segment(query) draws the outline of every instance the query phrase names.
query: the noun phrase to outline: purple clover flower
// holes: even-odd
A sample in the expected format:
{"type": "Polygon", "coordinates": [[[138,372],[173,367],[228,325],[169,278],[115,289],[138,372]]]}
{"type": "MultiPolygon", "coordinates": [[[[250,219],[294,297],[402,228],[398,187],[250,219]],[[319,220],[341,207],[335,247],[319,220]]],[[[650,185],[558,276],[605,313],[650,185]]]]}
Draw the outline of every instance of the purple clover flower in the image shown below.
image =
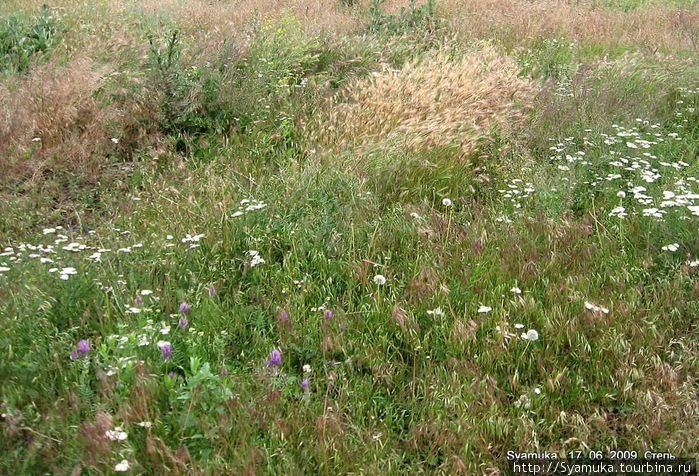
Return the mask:
{"type": "Polygon", "coordinates": [[[172,355],[172,346],[170,342],[165,341],[161,341],[157,344],[165,361],[169,361],[171,359],[172,355]]]}
{"type": "Polygon", "coordinates": [[[187,319],[184,317],[183,317],[179,319],[178,325],[180,329],[185,330],[188,328],[189,324],[188,319],[187,319]]]}
{"type": "Polygon", "coordinates": [[[215,286],[213,285],[211,285],[211,286],[207,288],[208,292],[211,297],[216,295],[217,294],[217,290],[215,286]]]}
{"type": "Polygon", "coordinates": [[[188,303],[184,302],[182,302],[179,306],[179,311],[184,315],[188,315],[191,309],[190,305],[188,303]]]}
{"type": "Polygon", "coordinates": [[[81,354],[83,355],[89,353],[89,352],[91,348],[89,341],[85,339],[82,339],[78,341],[77,346],[77,351],[81,354]]]}
{"type": "Polygon", "coordinates": [[[329,309],[325,309],[323,313],[323,316],[326,321],[328,321],[332,319],[333,317],[333,311],[329,309]]]}
{"type": "Polygon", "coordinates": [[[280,310],[277,316],[277,319],[282,323],[287,323],[289,320],[289,315],[287,311],[285,310],[280,310]]]}
{"type": "Polygon", "coordinates": [[[72,350],[69,356],[71,360],[77,360],[78,358],[87,354],[90,352],[91,348],[89,341],[85,339],[80,339],[77,343],[76,347],[72,350]]]}
{"type": "Polygon", "coordinates": [[[308,389],[310,385],[309,379],[304,377],[300,384],[300,386],[304,391],[308,389]]]}
{"type": "Polygon", "coordinates": [[[134,302],[135,306],[139,306],[142,304],[143,300],[141,294],[137,294],[134,300],[134,302]]]}
{"type": "Polygon", "coordinates": [[[282,355],[280,350],[276,349],[274,349],[271,353],[269,358],[268,358],[266,363],[268,367],[277,367],[281,366],[282,362],[282,355]]]}

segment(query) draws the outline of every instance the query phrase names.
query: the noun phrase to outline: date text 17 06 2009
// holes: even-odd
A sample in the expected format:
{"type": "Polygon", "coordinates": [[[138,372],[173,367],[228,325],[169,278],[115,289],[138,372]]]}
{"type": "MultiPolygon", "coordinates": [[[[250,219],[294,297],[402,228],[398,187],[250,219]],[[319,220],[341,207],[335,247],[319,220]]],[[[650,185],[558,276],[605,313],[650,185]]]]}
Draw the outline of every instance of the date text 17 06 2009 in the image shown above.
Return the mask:
{"type": "Polygon", "coordinates": [[[568,451],[563,457],[560,453],[546,451],[542,452],[519,452],[510,450],[506,452],[508,461],[521,460],[554,460],[563,458],[574,459],[582,459],[599,460],[603,459],[620,460],[632,460],[641,459],[659,461],[670,461],[678,459],[678,457],[668,452],[645,451],[641,452],[634,450],[610,450],[606,451],[598,450],[590,450],[586,451],[578,450],[574,450],[568,451]]]}

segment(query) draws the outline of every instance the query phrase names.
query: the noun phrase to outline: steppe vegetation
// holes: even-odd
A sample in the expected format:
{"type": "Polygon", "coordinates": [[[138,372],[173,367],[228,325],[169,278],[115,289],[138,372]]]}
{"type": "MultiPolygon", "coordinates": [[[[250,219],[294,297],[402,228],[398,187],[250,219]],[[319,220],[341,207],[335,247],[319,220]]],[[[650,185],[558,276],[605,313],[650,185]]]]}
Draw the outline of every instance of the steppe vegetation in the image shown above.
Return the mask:
{"type": "Polygon", "coordinates": [[[0,474],[508,474],[506,451],[653,450],[699,457],[699,6],[693,0],[332,0],[122,0],[4,0],[0,5],[0,474]]]}

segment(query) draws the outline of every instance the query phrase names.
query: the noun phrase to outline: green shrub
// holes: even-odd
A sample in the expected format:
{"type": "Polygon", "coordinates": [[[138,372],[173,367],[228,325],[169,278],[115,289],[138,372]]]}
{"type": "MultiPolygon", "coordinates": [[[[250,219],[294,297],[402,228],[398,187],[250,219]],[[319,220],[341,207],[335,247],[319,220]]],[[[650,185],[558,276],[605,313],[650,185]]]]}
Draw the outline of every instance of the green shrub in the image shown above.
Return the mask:
{"type": "Polygon", "coordinates": [[[296,21],[290,18],[284,18],[277,23],[263,25],[244,56],[224,59],[210,68],[200,68],[182,64],[182,45],[177,30],[167,32],[159,40],[149,37],[150,47],[149,68],[153,77],[153,89],[160,95],[161,127],[168,134],[194,136],[213,133],[226,133],[232,129],[247,130],[256,125],[269,124],[276,126],[285,123],[290,108],[290,99],[298,88],[305,86],[304,76],[311,74],[319,67],[319,41],[314,38],[307,38],[296,21]]]}
{"type": "Polygon", "coordinates": [[[575,73],[577,65],[577,44],[563,38],[559,39],[555,38],[546,38],[533,44],[527,51],[520,55],[519,61],[522,67],[522,74],[548,79],[564,80],[569,78],[575,73]]]}
{"type": "Polygon", "coordinates": [[[415,0],[411,0],[410,5],[407,9],[403,7],[399,14],[393,15],[382,12],[381,7],[383,0],[373,0],[372,4],[369,11],[371,17],[370,30],[375,33],[385,33],[395,35],[405,34],[413,31],[422,30],[431,33],[438,29],[442,25],[437,16],[435,0],[428,0],[424,5],[417,6],[415,0]]]}
{"type": "Polygon", "coordinates": [[[155,101],[152,107],[158,110],[160,130],[174,139],[176,150],[205,163],[219,152],[218,137],[238,135],[236,141],[254,141],[256,154],[288,157],[296,155],[298,148],[298,133],[296,129],[296,118],[302,114],[309,78],[334,67],[332,54],[325,50],[319,38],[307,36],[298,22],[293,17],[283,17],[278,21],[252,25],[253,39],[244,53],[224,54],[211,60],[207,67],[185,64],[183,57],[183,46],[178,30],[167,30],[159,36],[149,35],[150,51],[148,66],[151,82],[143,101],[155,101]]]}
{"type": "Polygon", "coordinates": [[[263,24],[246,54],[227,74],[223,99],[230,101],[237,126],[244,129],[257,122],[277,123],[285,115],[282,111],[289,112],[290,101],[298,89],[305,87],[306,82],[305,78],[318,70],[320,55],[320,41],[316,38],[306,36],[301,26],[293,17],[283,17],[279,22],[263,24]]]}
{"type": "Polygon", "coordinates": [[[621,10],[627,12],[649,7],[655,5],[660,5],[673,6],[679,8],[686,8],[694,6],[697,2],[694,0],[665,0],[661,1],[653,0],[602,0],[601,5],[608,8],[621,10]]]}
{"type": "Polygon", "coordinates": [[[28,67],[32,57],[48,50],[55,44],[58,31],[56,22],[47,5],[44,5],[38,14],[29,19],[18,16],[10,16],[0,24],[0,73],[13,73],[25,71],[28,67]]]}

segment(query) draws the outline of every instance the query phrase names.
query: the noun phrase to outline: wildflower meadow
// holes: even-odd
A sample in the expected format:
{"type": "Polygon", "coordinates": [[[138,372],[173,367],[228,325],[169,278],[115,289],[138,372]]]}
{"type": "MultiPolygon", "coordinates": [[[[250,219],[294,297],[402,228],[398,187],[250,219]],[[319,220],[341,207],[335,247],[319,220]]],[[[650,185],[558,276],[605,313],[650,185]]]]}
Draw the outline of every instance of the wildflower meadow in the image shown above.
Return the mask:
{"type": "Polygon", "coordinates": [[[515,475],[511,454],[600,455],[699,457],[699,5],[693,0],[340,0],[322,3],[305,0],[122,0],[3,0],[0,13],[0,474],[27,475],[179,474],[292,475],[380,474],[515,475]]]}

